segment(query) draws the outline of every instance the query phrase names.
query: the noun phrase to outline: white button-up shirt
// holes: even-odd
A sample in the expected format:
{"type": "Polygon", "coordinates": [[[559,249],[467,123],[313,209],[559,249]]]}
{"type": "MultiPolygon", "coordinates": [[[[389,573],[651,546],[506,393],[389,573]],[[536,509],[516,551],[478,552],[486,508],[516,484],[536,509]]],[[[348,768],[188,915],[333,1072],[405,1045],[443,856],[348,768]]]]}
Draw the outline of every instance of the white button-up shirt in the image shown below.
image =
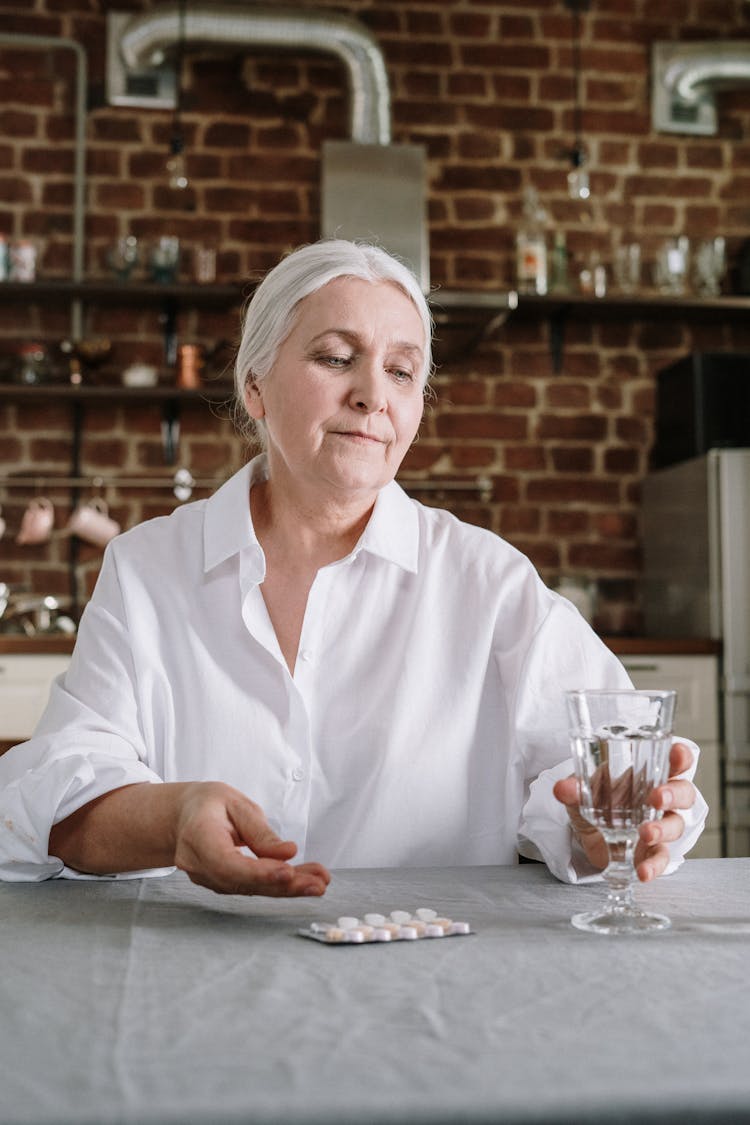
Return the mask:
{"type": "MultiPolygon", "coordinates": [[[[49,703],[32,740],[0,758],[0,877],[28,879],[75,875],[47,851],[49,827],[95,797],[122,785],[145,781],[223,780],[258,802],[277,833],[298,843],[298,859],[317,860],[331,867],[497,864],[515,863],[517,850],[544,859],[557,877],[573,881],[593,874],[572,846],[566,811],[551,795],[553,780],[570,772],[563,691],[574,686],[628,686],[626,672],[571,604],[546,588],[527,559],[496,535],[412,500],[394,482],[382,490],[362,537],[348,556],[319,570],[310,591],[293,676],[284,660],[261,593],[266,561],[253,529],[248,499],[253,480],[266,472],[262,456],[236,474],[212,496],[120,534],[107,548],[96,589],[84,612],[70,668],[52,687],[49,703]]],[[[699,798],[681,843],[673,847],[674,865],[699,834],[707,807],[699,798]]]]}

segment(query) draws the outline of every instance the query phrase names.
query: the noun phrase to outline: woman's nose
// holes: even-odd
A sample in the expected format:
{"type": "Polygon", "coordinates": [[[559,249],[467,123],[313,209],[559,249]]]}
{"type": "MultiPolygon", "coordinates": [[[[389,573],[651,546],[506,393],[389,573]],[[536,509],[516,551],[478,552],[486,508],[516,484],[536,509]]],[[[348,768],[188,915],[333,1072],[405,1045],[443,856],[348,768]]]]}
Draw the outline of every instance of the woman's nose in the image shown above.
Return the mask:
{"type": "Polygon", "coordinates": [[[350,405],[358,410],[369,413],[378,413],[384,411],[387,405],[384,376],[374,364],[362,364],[357,368],[349,397],[350,405]]]}

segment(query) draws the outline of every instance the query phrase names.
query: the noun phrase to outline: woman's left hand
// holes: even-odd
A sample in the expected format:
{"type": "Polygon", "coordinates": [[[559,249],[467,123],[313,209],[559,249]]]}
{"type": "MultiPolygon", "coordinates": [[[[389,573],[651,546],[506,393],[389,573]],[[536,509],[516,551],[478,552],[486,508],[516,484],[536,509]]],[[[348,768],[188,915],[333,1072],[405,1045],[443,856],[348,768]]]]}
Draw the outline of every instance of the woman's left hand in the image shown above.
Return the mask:
{"type": "MultiPolygon", "coordinates": [[[[635,853],[635,866],[639,881],[648,882],[664,872],[669,861],[668,843],[678,840],[684,829],[684,821],[678,810],[691,808],[695,800],[696,792],[691,782],[678,776],[686,771],[692,763],[692,751],[682,743],[675,743],[670,750],[670,775],[666,783],[654,790],[648,802],[664,814],[660,819],[643,823],[639,828],[639,839],[635,853]]],[[[607,845],[599,830],[583,818],[579,810],[579,786],[576,777],[572,775],[555,783],[553,790],[554,796],[566,806],[573,831],[592,865],[600,869],[606,867],[608,860],[607,845]]]]}

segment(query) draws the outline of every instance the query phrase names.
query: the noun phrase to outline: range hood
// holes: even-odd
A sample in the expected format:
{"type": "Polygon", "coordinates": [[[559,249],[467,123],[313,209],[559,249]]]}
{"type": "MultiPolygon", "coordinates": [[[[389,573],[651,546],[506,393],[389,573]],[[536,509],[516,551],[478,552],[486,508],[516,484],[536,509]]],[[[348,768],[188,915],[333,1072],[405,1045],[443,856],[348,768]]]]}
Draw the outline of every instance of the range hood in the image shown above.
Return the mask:
{"type": "Polygon", "coordinates": [[[660,42],[652,44],[652,125],[658,132],[712,135],[718,132],[716,101],[717,91],[750,86],[750,40],[736,41],[711,41],[694,43],[660,42]]]}

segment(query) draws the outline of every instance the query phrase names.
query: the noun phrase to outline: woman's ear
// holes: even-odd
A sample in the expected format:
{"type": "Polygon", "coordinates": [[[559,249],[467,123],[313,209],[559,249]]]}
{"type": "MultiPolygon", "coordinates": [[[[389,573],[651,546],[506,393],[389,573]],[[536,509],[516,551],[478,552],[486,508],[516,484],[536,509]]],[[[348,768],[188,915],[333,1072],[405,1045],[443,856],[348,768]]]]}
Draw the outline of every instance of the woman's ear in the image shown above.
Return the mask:
{"type": "Polygon", "coordinates": [[[247,377],[245,382],[244,395],[245,406],[249,416],[255,419],[261,419],[265,414],[261,393],[258,384],[251,372],[247,377]]]}

